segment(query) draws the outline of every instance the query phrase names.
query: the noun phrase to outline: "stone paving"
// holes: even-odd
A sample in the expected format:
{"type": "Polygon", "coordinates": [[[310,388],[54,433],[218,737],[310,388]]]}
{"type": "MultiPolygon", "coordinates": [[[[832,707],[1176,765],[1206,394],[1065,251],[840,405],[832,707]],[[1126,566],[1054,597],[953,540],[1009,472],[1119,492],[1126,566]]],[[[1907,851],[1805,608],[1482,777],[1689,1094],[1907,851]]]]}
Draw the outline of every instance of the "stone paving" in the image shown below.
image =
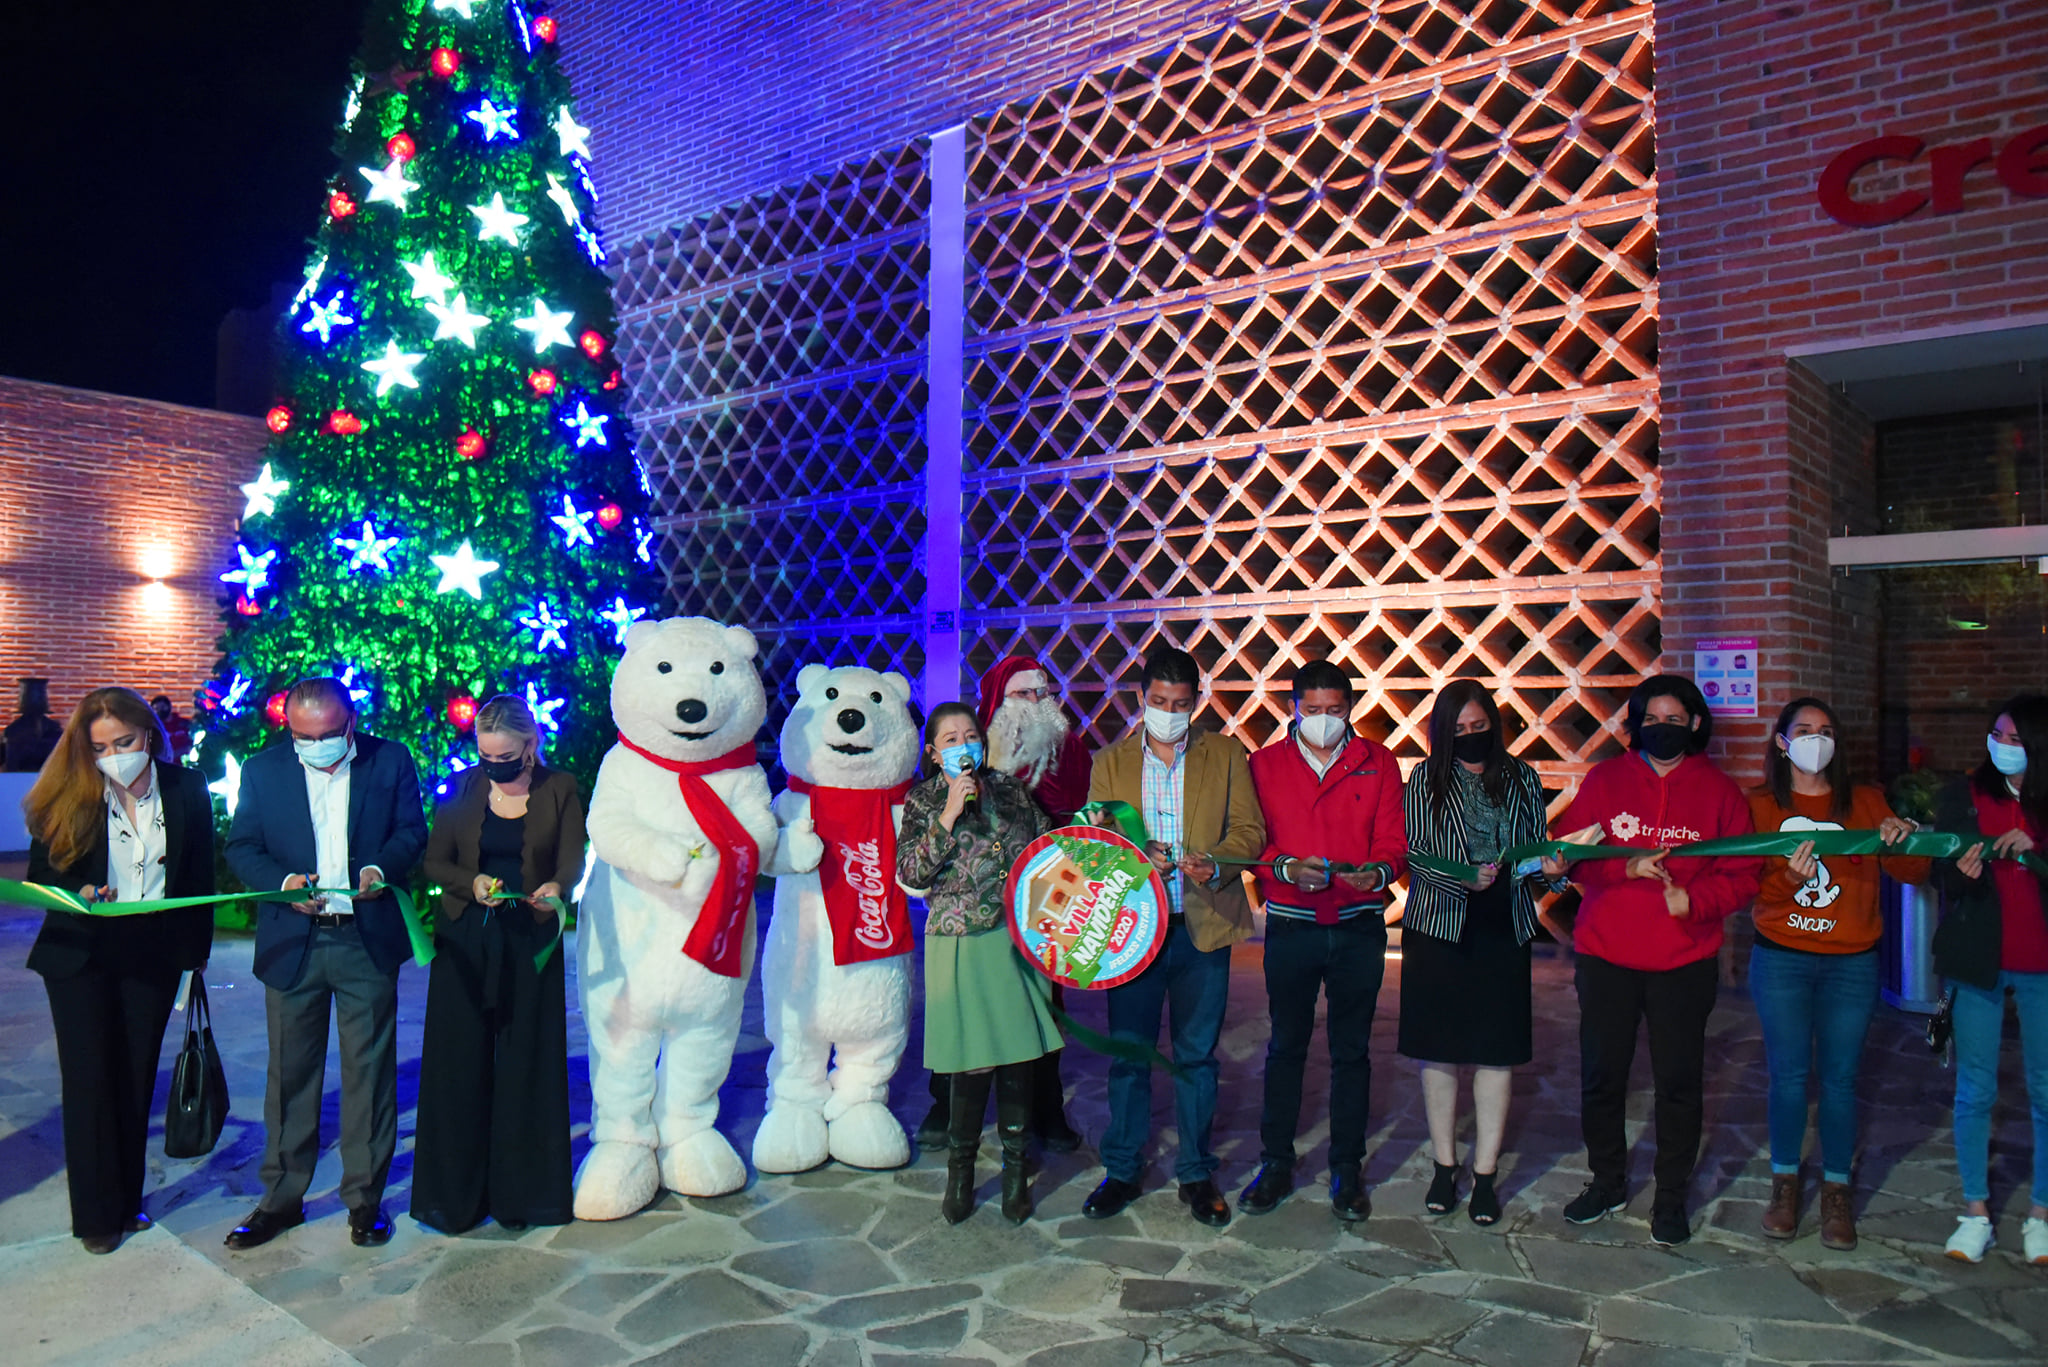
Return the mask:
{"type": "MultiPolygon", "coordinates": [[[[1575,1015],[1568,958],[1554,949],[1537,959],[1538,1063],[1520,1071],[1502,1184],[1509,1213],[1492,1231],[1421,1209],[1430,1164],[1416,1080],[1392,1049],[1399,964],[1391,964],[1375,1035],[1374,1125],[1368,1167],[1375,1214],[1358,1229],[1340,1228],[1314,1185],[1271,1214],[1212,1231],[1187,1218],[1155,1162],[1151,1191],[1126,1214],[1098,1224],[1078,1215],[1100,1172],[1090,1151],[1045,1160],[1034,1222],[1013,1229],[988,1205],[956,1229],[937,1214],[944,1162],[930,1155],[892,1174],[829,1167],[710,1201],[664,1200],[628,1221],[442,1238],[404,1218],[425,974],[407,969],[401,987],[401,1147],[387,1203],[399,1230],[386,1249],[353,1249],[333,1194],[337,1160],[324,1159],[306,1225],[258,1252],[230,1255],[220,1241],[256,1197],[265,1031],[246,941],[222,940],[210,977],[235,1110],[217,1153],[193,1162],[152,1155],[149,1206],[160,1226],[109,1258],[90,1258],[67,1234],[54,1057],[41,985],[21,968],[37,917],[0,910],[0,1275],[11,1333],[1,1353],[9,1363],[362,1363],[374,1367],[589,1367],[617,1363],[846,1367],[1028,1362],[1033,1367],[1420,1363],[1701,1367],[1723,1363],[2048,1361],[2048,1273],[2021,1265],[2017,1247],[2029,1146],[2012,1042],[1993,1171],[2001,1208],[1999,1250],[1977,1268],[1942,1258],[1957,1185],[1946,1119],[1950,1079],[1918,1041],[1918,1020],[1881,1012],[1865,1071],[1860,1249],[1846,1255],[1821,1250],[1810,1213],[1796,1242],[1770,1245],[1755,1233],[1768,1185],[1758,1031],[1745,992],[1725,989],[1712,1026],[1708,1147],[1695,1185],[1695,1239],[1674,1252],[1649,1245],[1642,1189],[1625,1216],[1576,1230],[1557,1213],[1585,1179],[1576,1133],[1575,1015]]],[[[1226,1184],[1240,1188],[1256,1163],[1264,994],[1256,942],[1236,951],[1218,1133],[1226,1184]]],[[[726,1128],[744,1153],[761,1114],[765,1045],[755,1004],[726,1095],[726,1128]]],[[[1103,1061],[1076,1051],[1068,1072],[1075,1123],[1099,1135],[1106,1116],[1103,1061]]],[[[922,1072],[907,1064],[894,1091],[898,1115],[914,1125],[926,1105],[922,1072]]],[[[1307,1133],[1303,1175],[1320,1183],[1325,1129],[1307,1133]]],[[[1170,1090],[1160,1081],[1155,1116],[1163,1142],[1172,1142],[1170,1090]]],[[[1631,1127],[1649,1111],[1646,1059],[1639,1059],[1631,1127]]],[[[1313,1063],[1307,1113],[1322,1111],[1327,1075],[1313,1063]]],[[[572,1018],[572,1076],[583,1087],[580,1022],[572,1018]]],[[[1079,993],[1078,1017],[1100,1026],[1101,1001],[1079,993]]],[[[995,1188],[992,1144],[984,1146],[983,1198],[995,1188]]],[[[1647,1181],[1649,1149],[1637,1143],[1634,1175],[1647,1181]]]]}

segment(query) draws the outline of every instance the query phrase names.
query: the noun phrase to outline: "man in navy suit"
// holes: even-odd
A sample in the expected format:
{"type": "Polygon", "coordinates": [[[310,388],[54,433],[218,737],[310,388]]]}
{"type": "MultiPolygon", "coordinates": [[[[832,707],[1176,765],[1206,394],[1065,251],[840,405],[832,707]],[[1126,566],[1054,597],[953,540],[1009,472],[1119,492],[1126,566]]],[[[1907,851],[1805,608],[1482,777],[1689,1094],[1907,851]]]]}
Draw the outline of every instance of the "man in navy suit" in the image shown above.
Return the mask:
{"type": "Polygon", "coordinates": [[[302,1202],[321,1148],[320,1122],[330,1003],[339,1029],[342,1095],[339,1146],[344,1169],[338,1193],[347,1208],[352,1241],[360,1246],[386,1243],[392,1230],[380,1204],[396,1143],[396,981],[411,946],[396,901],[373,889],[407,882],[428,838],[416,763],[404,746],[360,733],[348,689],[330,677],[295,684],[287,696],[286,715],[292,743],[262,750],[245,764],[225,853],[236,876],[250,889],[352,888],[352,895],[320,895],[302,903],[259,903],[254,973],[264,983],[270,1047],[265,1106],[264,1194],[255,1210],[224,1241],[233,1249],[255,1248],[304,1221],[302,1202]]]}

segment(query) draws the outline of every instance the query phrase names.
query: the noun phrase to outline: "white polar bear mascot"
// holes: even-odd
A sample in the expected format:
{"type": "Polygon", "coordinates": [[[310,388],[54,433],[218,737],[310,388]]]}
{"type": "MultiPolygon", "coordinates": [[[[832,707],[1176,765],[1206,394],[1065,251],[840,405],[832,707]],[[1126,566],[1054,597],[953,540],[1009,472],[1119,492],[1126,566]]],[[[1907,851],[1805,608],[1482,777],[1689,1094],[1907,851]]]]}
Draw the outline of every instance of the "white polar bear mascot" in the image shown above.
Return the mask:
{"type": "Polygon", "coordinates": [[[895,1168],[910,1161],[909,1139],[886,1105],[888,1085],[907,1042],[912,935],[905,895],[895,882],[896,836],[920,748],[920,734],[907,708],[910,688],[902,674],[811,664],[798,674],[799,701],[780,732],[781,757],[790,785],[774,801],[781,837],[769,871],[776,876],[774,909],[763,954],[765,1030],[771,1042],[768,1108],[752,1149],[755,1166],[764,1172],[801,1172],[833,1159],[859,1168],[895,1168]]]}
{"type": "Polygon", "coordinates": [[[618,1219],[644,1208],[662,1186],[688,1196],[715,1196],[742,1188],[748,1175],[736,1151],[712,1126],[737,1040],[754,945],[753,890],[776,833],[765,773],[756,761],[754,740],[767,712],[763,687],[753,663],[758,648],[750,632],[701,617],[635,624],[613,677],[610,705],[620,740],[602,762],[586,823],[597,860],[581,904],[578,930],[579,988],[589,1039],[593,1145],[575,1179],[574,1215],[583,1220],[618,1219]]]}

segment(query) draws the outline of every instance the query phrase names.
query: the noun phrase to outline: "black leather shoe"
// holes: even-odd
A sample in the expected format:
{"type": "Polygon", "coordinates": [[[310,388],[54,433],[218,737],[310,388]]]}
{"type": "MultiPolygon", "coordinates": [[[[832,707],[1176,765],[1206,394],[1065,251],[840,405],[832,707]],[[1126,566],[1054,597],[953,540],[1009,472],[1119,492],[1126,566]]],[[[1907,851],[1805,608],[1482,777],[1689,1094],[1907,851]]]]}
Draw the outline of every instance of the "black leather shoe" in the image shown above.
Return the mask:
{"type": "Polygon", "coordinates": [[[1348,1222],[1362,1221],[1370,1215],[1370,1201],[1363,1186],[1360,1171],[1356,1166],[1333,1172],[1330,1187],[1330,1194],[1333,1211],[1339,1219],[1348,1222]]]}
{"type": "Polygon", "coordinates": [[[1106,1177],[1084,1203],[1082,1213],[1086,1218],[1099,1220],[1111,1218],[1119,1214],[1142,1194],[1142,1188],[1136,1183],[1106,1177]]]}
{"type": "Polygon", "coordinates": [[[1255,1176],[1239,1196],[1239,1210],[1255,1216],[1270,1213],[1290,1194],[1294,1186],[1292,1165],[1268,1160],[1262,1164],[1255,1176]]]}
{"type": "Polygon", "coordinates": [[[145,1232],[153,1227],[153,1221],[146,1213],[138,1212],[129,1222],[125,1231],[130,1234],[145,1232]]]}
{"type": "Polygon", "coordinates": [[[226,1247],[236,1250],[249,1250],[266,1244],[282,1233],[304,1223],[303,1207],[298,1207],[282,1212],[269,1211],[259,1206],[241,1224],[231,1231],[224,1241],[226,1247]]]}
{"type": "Polygon", "coordinates": [[[96,1255],[107,1255],[118,1249],[123,1239],[121,1234],[85,1237],[80,1240],[81,1244],[86,1252],[96,1255]]]}
{"type": "Polygon", "coordinates": [[[388,1243],[392,1234],[392,1225],[380,1206],[360,1208],[350,1212],[348,1220],[352,1244],[361,1247],[378,1246],[388,1243]]]}
{"type": "Polygon", "coordinates": [[[1204,1224],[1217,1227],[1225,1226],[1230,1220],[1230,1208],[1226,1199],[1210,1178],[1196,1182],[1182,1184],[1179,1188],[1179,1200],[1189,1207],[1194,1218],[1204,1224]]]}

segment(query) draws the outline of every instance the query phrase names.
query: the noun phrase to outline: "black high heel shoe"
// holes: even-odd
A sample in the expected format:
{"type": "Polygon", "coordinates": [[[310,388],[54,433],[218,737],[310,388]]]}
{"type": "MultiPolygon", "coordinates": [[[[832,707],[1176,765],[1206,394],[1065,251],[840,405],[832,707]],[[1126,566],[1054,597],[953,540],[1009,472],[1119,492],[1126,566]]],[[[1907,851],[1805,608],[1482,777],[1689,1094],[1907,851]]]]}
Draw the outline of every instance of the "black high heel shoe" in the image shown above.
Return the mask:
{"type": "Polygon", "coordinates": [[[1483,1226],[1494,1225],[1502,1216],[1502,1206],[1494,1185],[1497,1173],[1479,1173],[1475,1171],[1473,1186],[1468,1207],[1469,1218],[1476,1224],[1483,1226]]]}
{"type": "Polygon", "coordinates": [[[1434,1163],[1435,1176],[1425,1198],[1426,1209],[1433,1214],[1446,1214],[1455,1209],[1458,1203],[1457,1180],[1460,1169],[1459,1165],[1434,1163]]]}

